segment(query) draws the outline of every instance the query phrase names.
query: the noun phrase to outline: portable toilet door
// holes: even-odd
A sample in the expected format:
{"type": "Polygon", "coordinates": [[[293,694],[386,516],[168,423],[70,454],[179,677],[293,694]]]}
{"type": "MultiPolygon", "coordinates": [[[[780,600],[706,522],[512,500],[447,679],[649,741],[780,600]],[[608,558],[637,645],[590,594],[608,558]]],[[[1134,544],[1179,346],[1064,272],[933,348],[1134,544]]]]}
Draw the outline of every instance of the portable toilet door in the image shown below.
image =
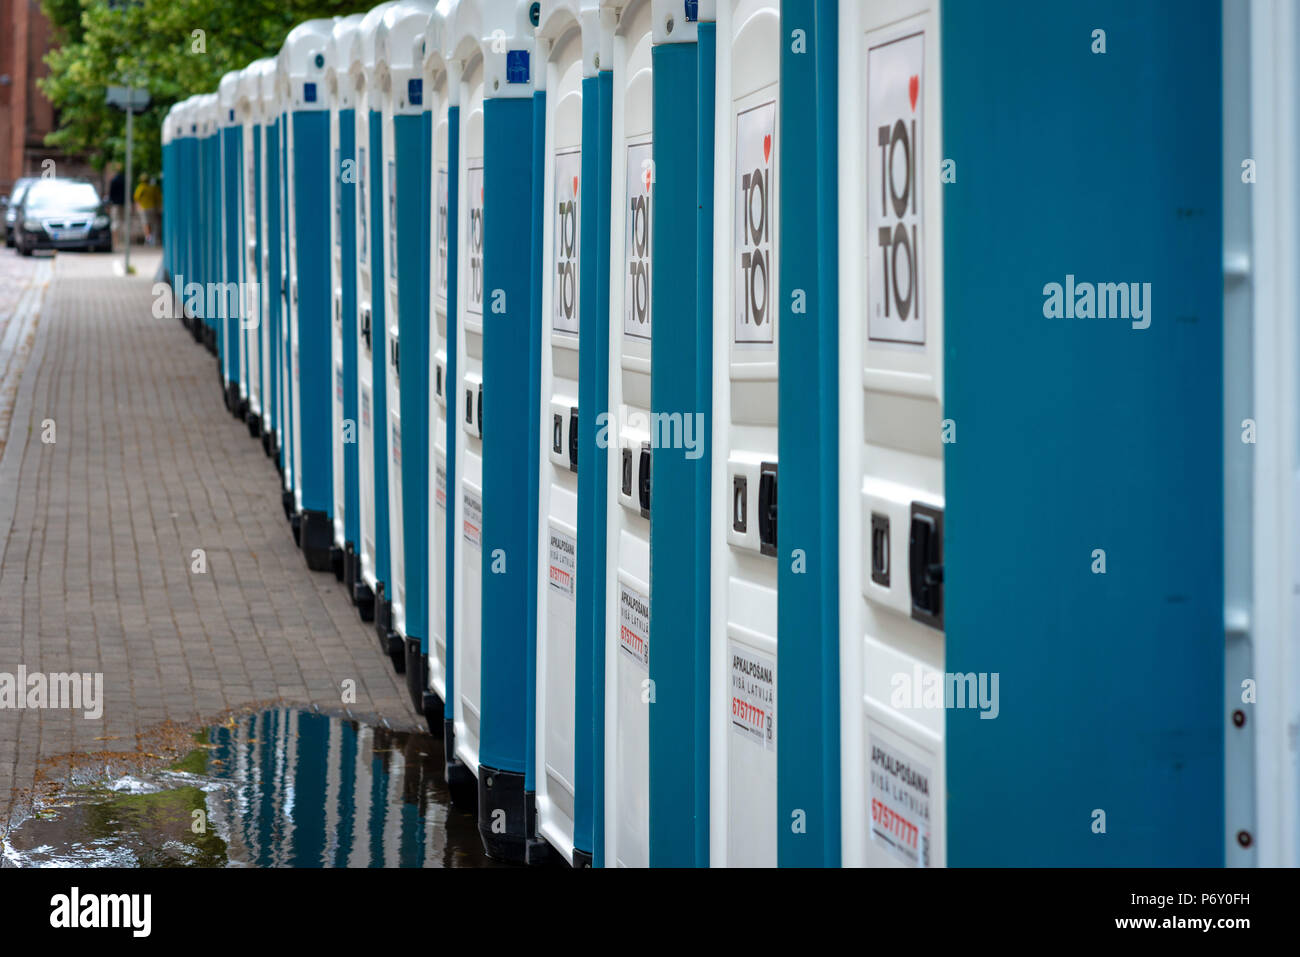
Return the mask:
{"type": "Polygon", "coordinates": [[[616,16],[612,39],[611,184],[609,278],[609,392],[607,420],[598,424],[597,444],[608,457],[605,664],[604,835],[596,834],[595,866],[649,866],[649,714],[653,687],[650,683],[650,559],[651,243],[654,210],[652,16],[651,0],[601,0],[600,11],[616,16]]]}
{"type": "Polygon", "coordinates": [[[277,342],[279,294],[279,247],[276,239],[279,226],[278,191],[278,104],[277,90],[278,72],[273,59],[258,73],[258,123],[260,127],[259,234],[261,320],[258,331],[262,386],[261,438],[264,451],[269,457],[275,453],[277,418],[277,342]]]}
{"type": "Polygon", "coordinates": [[[390,2],[371,8],[358,27],[358,39],[350,67],[356,92],[357,207],[357,293],[358,484],[360,511],[360,575],[352,595],[363,621],[375,621],[376,630],[386,638],[389,623],[384,591],[389,574],[385,361],[384,346],[384,279],[382,109],[382,94],[377,87],[376,36],[390,2]]]}
{"type": "Polygon", "coordinates": [[[353,14],[334,23],[326,59],[326,80],[330,110],[330,192],[331,226],[330,235],[331,339],[330,343],[332,494],[333,543],[330,563],[350,594],[356,579],[355,560],[359,538],[356,421],[356,149],[355,93],[349,68],[363,14],[353,14]]]}
{"type": "Polygon", "coordinates": [[[251,436],[255,438],[260,434],[262,400],[259,339],[263,319],[261,295],[260,216],[261,131],[260,110],[260,77],[263,70],[272,64],[270,58],[256,61],[241,71],[238,92],[237,117],[241,123],[243,148],[241,173],[243,224],[244,286],[241,291],[242,319],[240,326],[240,379],[243,399],[246,403],[245,419],[251,436]]]}
{"type": "Polygon", "coordinates": [[[289,33],[277,61],[290,112],[285,169],[289,186],[289,288],[292,361],[291,394],[295,474],[293,486],[295,512],[301,524],[297,535],[309,569],[330,570],[333,527],[330,510],[332,502],[331,411],[329,244],[328,205],[319,198],[329,196],[331,171],[328,103],[325,86],[325,67],[333,21],[321,19],[301,23],[289,33]],[[299,197],[311,199],[300,205],[299,197]]]}
{"type": "MultiPolygon", "coordinates": [[[[538,85],[545,87],[541,301],[541,441],[537,450],[539,470],[535,771],[536,832],[572,864],[575,845],[577,623],[579,379],[580,225],[583,210],[584,79],[596,76],[599,32],[595,0],[555,0],[541,5],[537,33],[538,85]]],[[[585,195],[595,195],[595,182],[585,195]]]]}
{"type": "MultiPolygon", "coordinates": [[[[451,664],[455,644],[452,627],[452,583],[449,576],[458,539],[450,533],[453,504],[450,493],[454,485],[455,464],[454,447],[458,391],[453,385],[456,375],[457,247],[459,95],[458,69],[449,49],[456,6],[439,7],[429,18],[424,43],[424,100],[430,120],[430,305],[429,393],[428,490],[428,636],[424,647],[423,683],[426,693],[421,706],[431,732],[449,742],[455,727],[450,707],[454,687],[451,664]]],[[[456,786],[463,789],[465,769],[458,765],[462,779],[456,786]]],[[[454,746],[448,745],[445,754],[454,755],[454,746]]]]}
{"type": "Polygon", "coordinates": [[[290,116],[291,93],[286,78],[280,69],[278,55],[276,72],[278,133],[277,137],[279,164],[278,187],[279,223],[277,240],[280,252],[279,295],[279,319],[277,332],[278,376],[279,461],[282,483],[281,497],[285,515],[297,535],[300,530],[294,495],[294,436],[295,424],[292,403],[292,361],[289,289],[290,277],[290,256],[289,237],[292,226],[290,182],[291,178],[287,138],[290,116]]]}
{"type": "Polygon", "coordinates": [[[483,380],[483,280],[484,202],[483,59],[479,41],[483,37],[479,4],[461,2],[456,8],[452,31],[452,57],[459,65],[459,77],[453,71],[450,78],[459,85],[458,167],[455,176],[458,185],[456,289],[456,403],[464,406],[457,416],[462,428],[449,430],[449,442],[454,442],[454,528],[461,531],[453,572],[455,653],[451,658],[454,682],[452,751],[448,758],[448,773],[464,781],[465,771],[477,780],[479,766],[481,667],[483,471],[482,404],[483,380]]]}
{"type": "MultiPolygon", "coordinates": [[[[174,144],[179,104],[173,104],[168,110],[163,119],[160,130],[163,182],[167,184],[169,175],[175,176],[174,144]]],[[[176,273],[173,259],[175,250],[171,234],[173,223],[172,217],[167,214],[171,211],[169,191],[165,190],[162,242],[162,262],[166,281],[169,285],[174,282],[176,273]]]]}
{"type": "Polygon", "coordinates": [[[386,597],[390,603],[389,628],[377,637],[399,673],[405,673],[408,639],[418,648],[427,623],[425,594],[427,535],[425,491],[427,487],[427,455],[428,287],[421,231],[426,227],[428,172],[423,146],[423,61],[419,47],[433,7],[422,0],[402,0],[386,10],[376,43],[377,83],[382,114],[383,170],[382,234],[385,245],[385,368],[390,575],[386,597]],[[415,588],[407,589],[408,571],[415,588]]]}
{"type": "MultiPolygon", "coordinates": [[[[952,107],[940,94],[940,12],[938,0],[907,0],[889,6],[840,6],[838,155],[840,350],[840,547],[843,863],[852,866],[942,866],[946,863],[944,710],[915,707],[894,696],[895,689],[916,683],[915,698],[942,678],[945,656],[943,584],[935,579],[942,556],[944,530],[943,357],[944,321],[944,208],[942,114],[952,107]]],[[[975,439],[968,423],[963,440],[975,439]]]]}
{"type": "Polygon", "coordinates": [[[262,252],[262,299],[264,304],[260,348],[263,358],[265,393],[262,428],[263,450],[278,463],[282,426],[280,418],[279,335],[281,310],[280,279],[282,269],[280,240],[281,230],[280,184],[281,176],[279,132],[280,126],[278,80],[278,69],[263,70],[260,80],[261,110],[263,126],[262,143],[262,187],[261,191],[262,217],[260,244],[262,252]]]}
{"type": "Polygon", "coordinates": [[[176,286],[182,302],[182,319],[196,341],[201,341],[201,328],[198,316],[198,305],[189,294],[197,280],[198,260],[198,237],[197,204],[199,196],[198,120],[195,95],[183,101],[180,116],[181,132],[177,154],[178,176],[174,192],[179,216],[180,244],[176,286]]]}
{"type": "Polygon", "coordinates": [[[781,45],[780,6],[775,0],[718,0],[717,12],[713,325],[713,454],[710,536],[712,567],[710,738],[710,863],[716,866],[775,866],[777,862],[777,584],[778,368],[777,289],[780,181],[778,123],[781,45]]]}
{"type": "Polygon", "coordinates": [[[243,165],[243,124],[238,115],[240,71],[232,71],[222,77],[218,90],[218,118],[222,191],[220,213],[220,267],[215,296],[217,315],[220,357],[227,409],[237,418],[243,418],[245,402],[242,393],[240,336],[243,299],[241,292],[244,282],[242,183],[243,165]]]}
{"type": "Polygon", "coordinates": [[[536,5],[524,0],[497,0],[484,4],[483,220],[494,228],[483,232],[483,405],[478,424],[492,423],[483,433],[482,491],[483,515],[481,705],[479,793],[480,835],[490,857],[531,862],[547,856],[550,846],[535,837],[533,685],[537,592],[537,459],[534,451],[540,441],[540,252],[542,129],[535,116],[545,104],[538,87],[534,36],[536,5]]]}
{"type": "Polygon", "coordinates": [[[216,94],[203,94],[200,107],[200,142],[201,196],[200,228],[201,254],[198,280],[201,286],[200,304],[203,323],[203,343],[208,350],[215,354],[217,350],[211,292],[219,272],[220,223],[219,218],[221,187],[219,175],[219,141],[216,126],[216,94]]]}

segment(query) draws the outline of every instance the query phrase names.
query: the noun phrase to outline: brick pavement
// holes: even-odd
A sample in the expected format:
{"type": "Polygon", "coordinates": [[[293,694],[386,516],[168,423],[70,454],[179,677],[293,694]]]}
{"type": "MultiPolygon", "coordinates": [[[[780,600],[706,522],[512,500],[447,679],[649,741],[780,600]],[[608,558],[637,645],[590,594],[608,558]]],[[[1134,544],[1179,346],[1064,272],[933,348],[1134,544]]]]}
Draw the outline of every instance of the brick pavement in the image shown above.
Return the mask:
{"type": "Polygon", "coordinates": [[[355,713],[383,716],[395,727],[419,727],[402,683],[332,576],[308,571],[283,518],[274,464],[223,407],[215,361],[176,320],[152,318],[151,269],[136,278],[95,277],[60,257],[42,307],[33,349],[19,393],[8,448],[0,467],[0,672],[104,672],[103,719],[87,721],[79,712],[0,709],[0,831],[44,758],[75,752],[135,750],[137,736],[167,720],[196,724],[225,710],[270,700],[341,708],[340,682],[356,679],[355,713]],[[207,574],[191,573],[192,552],[206,550],[207,574]],[[54,443],[42,442],[44,421],[54,420],[54,443]]]}

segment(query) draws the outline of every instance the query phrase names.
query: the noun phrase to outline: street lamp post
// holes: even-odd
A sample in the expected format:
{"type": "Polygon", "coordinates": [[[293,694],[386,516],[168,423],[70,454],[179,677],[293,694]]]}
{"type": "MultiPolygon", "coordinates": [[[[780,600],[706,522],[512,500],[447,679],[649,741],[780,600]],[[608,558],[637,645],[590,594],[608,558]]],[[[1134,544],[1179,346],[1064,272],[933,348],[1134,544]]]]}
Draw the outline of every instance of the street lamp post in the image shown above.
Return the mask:
{"type": "Polygon", "coordinates": [[[133,198],[132,164],[133,144],[133,117],[135,113],[142,111],[149,105],[150,95],[147,91],[130,86],[111,86],[107,88],[106,99],[109,104],[126,111],[126,149],[124,198],[125,212],[125,250],[124,273],[130,275],[131,223],[131,214],[133,198]]]}

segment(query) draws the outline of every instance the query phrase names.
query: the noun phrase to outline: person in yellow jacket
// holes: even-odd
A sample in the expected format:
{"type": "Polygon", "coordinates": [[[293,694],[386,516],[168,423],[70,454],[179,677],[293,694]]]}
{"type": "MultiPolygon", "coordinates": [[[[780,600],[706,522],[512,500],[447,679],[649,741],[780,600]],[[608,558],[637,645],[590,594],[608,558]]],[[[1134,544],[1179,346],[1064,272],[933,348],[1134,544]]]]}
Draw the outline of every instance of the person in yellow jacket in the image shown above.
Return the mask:
{"type": "Polygon", "coordinates": [[[160,189],[155,180],[142,176],[134,192],[134,201],[142,212],[146,230],[146,242],[150,245],[157,244],[160,233],[161,207],[162,198],[160,189]]]}

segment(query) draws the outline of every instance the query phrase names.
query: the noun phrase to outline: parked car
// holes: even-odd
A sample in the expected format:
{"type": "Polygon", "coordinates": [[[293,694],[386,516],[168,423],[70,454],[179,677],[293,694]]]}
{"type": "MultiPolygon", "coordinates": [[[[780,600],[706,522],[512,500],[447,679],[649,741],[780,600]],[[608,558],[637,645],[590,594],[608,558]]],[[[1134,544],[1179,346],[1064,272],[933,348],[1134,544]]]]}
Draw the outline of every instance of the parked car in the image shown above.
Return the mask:
{"type": "Polygon", "coordinates": [[[0,200],[4,206],[5,246],[12,248],[14,244],[14,227],[18,208],[27,189],[37,179],[30,177],[18,179],[14,184],[11,193],[7,199],[0,200]]]}
{"type": "Polygon", "coordinates": [[[82,181],[63,179],[42,179],[30,185],[18,209],[15,224],[15,243],[22,256],[30,256],[35,249],[82,249],[93,251],[112,252],[111,222],[107,207],[92,184],[82,181]]]}

